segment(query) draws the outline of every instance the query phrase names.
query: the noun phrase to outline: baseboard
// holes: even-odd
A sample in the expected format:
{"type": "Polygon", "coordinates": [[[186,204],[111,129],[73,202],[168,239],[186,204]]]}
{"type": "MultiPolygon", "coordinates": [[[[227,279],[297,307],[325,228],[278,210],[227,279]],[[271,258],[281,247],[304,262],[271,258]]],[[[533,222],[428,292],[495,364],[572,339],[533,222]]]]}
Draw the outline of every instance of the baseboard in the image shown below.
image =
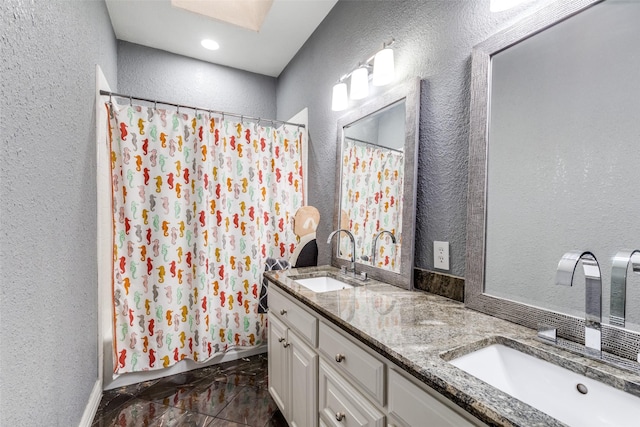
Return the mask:
{"type": "Polygon", "coordinates": [[[87,404],[84,411],[82,418],[79,424],[79,427],[90,427],[92,423],[101,401],[102,395],[102,382],[98,379],[94,385],[87,404]]]}

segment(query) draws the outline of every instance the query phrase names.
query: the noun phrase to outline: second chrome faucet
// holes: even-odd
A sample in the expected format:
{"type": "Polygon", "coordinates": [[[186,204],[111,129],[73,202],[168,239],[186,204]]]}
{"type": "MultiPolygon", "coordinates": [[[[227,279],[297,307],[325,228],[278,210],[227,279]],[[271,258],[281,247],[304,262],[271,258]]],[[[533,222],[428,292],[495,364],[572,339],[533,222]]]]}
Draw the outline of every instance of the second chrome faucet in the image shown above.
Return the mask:
{"type": "Polygon", "coordinates": [[[611,293],[610,316],[610,324],[621,327],[625,327],[626,297],[627,272],[631,263],[633,272],[640,274],[640,250],[627,250],[619,251],[614,257],[612,262],[611,279],[611,293]]]}
{"type": "MultiPolygon", "coordinates": [[[[584,272],[586,293],[585,302],[585,346],[589,349],[601,351],[602,283],[600,266],[594,254],[588,251],[569,251],[563,255],[558,264],[556,279],[556,283],[560,285],[571,286],[578,263],[582,262],[584,272]]],[[[633,272],[640,274],[640,249],[619,251],[613,258],[611,273],[611,297],[610,324],[621,327],[625,327],[626,285],[627,281],[627,271],[631,265],[633,272]]]]}

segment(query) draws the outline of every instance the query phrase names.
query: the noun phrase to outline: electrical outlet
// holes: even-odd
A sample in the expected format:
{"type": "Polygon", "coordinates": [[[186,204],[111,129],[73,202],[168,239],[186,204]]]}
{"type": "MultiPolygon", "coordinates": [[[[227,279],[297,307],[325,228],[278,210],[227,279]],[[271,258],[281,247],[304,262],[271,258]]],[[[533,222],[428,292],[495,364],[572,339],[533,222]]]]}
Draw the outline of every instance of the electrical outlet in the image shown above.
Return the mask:
{"type": "Polygon", "coordinates": [[[434,241],[434,268],[445,270],[449,270],[449,242],[434,241]]]}

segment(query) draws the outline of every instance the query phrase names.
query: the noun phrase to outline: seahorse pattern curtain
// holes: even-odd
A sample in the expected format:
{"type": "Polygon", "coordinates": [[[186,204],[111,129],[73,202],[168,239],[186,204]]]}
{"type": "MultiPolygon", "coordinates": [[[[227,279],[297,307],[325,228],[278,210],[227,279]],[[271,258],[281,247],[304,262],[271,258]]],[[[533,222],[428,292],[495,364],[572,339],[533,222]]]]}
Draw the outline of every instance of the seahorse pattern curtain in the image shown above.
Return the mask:
{"type": "MultiPolygon", "coordinates": [[[[341,209],[345,212],[349,221],[349,227],[356,240],[356,259],[360,260],[363,256],[371,257],[373,236],[383,230],[388,230],[396,234],[397,227],[402,220],[404,153],[355,141],[346,138],[342,168],[342,196],[341,209]]],[[[379,239],[376,257],[376,266],[394,270],[400,264],[396,261],[400,256],[400,245],[393,245],[386,234],[379,239]]],[[[340,238],[340,251],[345,256],[351,253],[351,244],[347,238],[340,238]]]]}
{"type": "Polygon", "coordinates": [[[113,280],[115,373],[121,373],[166,368],[186,358],[201,362],[233,347],[247,347],[261,344],[266,338],[266,316],[257,312],[261,275],[266,257],[288,258],[295,246],[296,238],[289,225],[290,219],[303,202],[301,149],[304,132],[292,126],[277,128],[233,120],[202,112],[181,112],[131,105],[120,108],[109,105],[113,203],[114,259],[113,280]]]}

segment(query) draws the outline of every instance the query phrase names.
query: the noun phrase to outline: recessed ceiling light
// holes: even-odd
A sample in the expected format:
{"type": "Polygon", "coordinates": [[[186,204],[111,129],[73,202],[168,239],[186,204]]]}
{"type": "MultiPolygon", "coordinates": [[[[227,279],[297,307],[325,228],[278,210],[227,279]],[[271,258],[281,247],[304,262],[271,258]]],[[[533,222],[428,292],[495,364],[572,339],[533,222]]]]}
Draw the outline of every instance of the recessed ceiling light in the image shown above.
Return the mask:
{"type": "Polygon", "coordinates": [[[209,39],[204,39],[201,41],[201,45],[205,48],[211,50],[218,50],[220,46],[219,45],[216,41],[209,39]]]}

